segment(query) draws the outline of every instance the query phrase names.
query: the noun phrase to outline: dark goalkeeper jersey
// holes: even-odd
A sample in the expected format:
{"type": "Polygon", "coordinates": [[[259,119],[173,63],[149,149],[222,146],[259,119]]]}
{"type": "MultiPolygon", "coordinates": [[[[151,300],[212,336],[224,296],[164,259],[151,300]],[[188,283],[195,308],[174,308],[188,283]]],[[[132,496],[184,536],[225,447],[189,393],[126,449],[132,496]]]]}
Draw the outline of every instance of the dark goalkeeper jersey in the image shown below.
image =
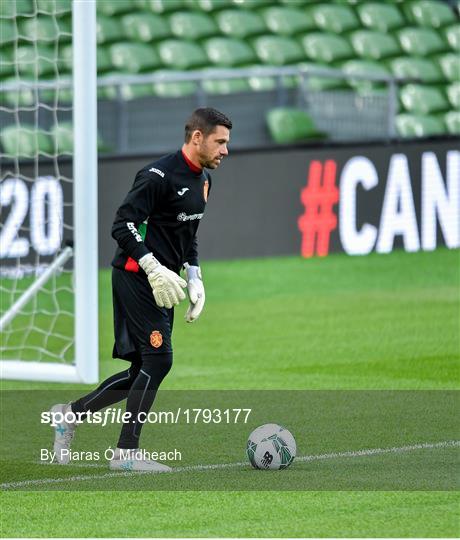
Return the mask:
{"type": "Polygon", "coordinates": [[[180,151],[163,157],[149,164],[137,173],[133,186],[117,212],[112,229],[112,236],[119,243],[112,263],[114,267],[135,272],[139,272],[138,259],[151,252],[163,265],[178,273],[185,262],[198,266],[198,254],[196,233],[205,209],[207,198],[211,185],[210,175],[205,170],[199,170],[188,161],[180,151]]]}

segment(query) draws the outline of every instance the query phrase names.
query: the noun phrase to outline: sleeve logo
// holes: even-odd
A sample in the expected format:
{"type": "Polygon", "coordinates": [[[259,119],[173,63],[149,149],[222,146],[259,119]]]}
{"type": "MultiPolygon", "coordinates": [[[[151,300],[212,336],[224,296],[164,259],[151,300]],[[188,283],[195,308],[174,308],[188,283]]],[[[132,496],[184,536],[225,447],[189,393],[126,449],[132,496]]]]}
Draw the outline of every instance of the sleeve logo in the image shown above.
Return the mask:
{"type": "Polygon", "coordinates": [[[153,167],[149,169],[149,172],[152,172],[157,174],[163,178],[164,178],[165,174],[164,172],[156,168],[153,167]]]}

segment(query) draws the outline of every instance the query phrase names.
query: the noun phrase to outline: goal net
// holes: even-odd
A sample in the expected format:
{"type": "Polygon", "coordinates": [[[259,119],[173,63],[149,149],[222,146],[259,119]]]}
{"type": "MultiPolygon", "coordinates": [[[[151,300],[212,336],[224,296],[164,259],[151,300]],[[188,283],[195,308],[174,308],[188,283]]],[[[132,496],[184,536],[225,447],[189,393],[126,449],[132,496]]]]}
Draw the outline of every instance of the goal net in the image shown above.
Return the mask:
{"type": "Polygon", "coordinates": [[[96,42],[95,1],[89,0],[1,0],[0,5],[0,211],[0,365],[2,378],[96,383],[98,375],[97,278],[97,177],[96,42]]]}

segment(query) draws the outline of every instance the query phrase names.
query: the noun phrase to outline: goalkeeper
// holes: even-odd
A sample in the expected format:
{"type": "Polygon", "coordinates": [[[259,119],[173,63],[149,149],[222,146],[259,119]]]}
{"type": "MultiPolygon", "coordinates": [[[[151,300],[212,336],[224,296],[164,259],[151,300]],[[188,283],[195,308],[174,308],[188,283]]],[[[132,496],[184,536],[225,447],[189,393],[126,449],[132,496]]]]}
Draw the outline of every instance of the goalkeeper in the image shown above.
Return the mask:
{"type": "MultiPolygon", "coordinates": [[[[200,316],[205,302],[205,294],[198,259],[197,230],[204,211],[211,187],[211,177],[205,169],[216,169],[228,152],[227,146],[232,123],[225,115],[212,108],[200,108],[193,112],[185,127],[185,142],[182,149],[147,165],[137,173],[133,186],[116,214],[112,234],[118,245],[112,264],[112,281],[115,342],[112,357],[130,361],[130,368],[108,378],[94,391],[67,405],[54,405],[51,412],[70,412],[83,414],[100,410],[127,398],[126,411],[130,413],[131,422],[123,424],[114,457],[109,464],[112,469],[166,471],[171,468],[157,462],[136,457],[142,425],[137,419],[149,412],[160,384],[171,368],[173,359],[171,338],[174,316],[174,306],[185,299],[187,288],[190,304],[185,316],[187,322],[193,322],[200,316]],[[186,281],[178,274],[183,267],[186,281]],[[127,450],[133,450],[129,459],[127,450]]],[[[68,452],[77,425],[63,422],[56,426],[54,449],[57,461],[64,464],[69,461],[68,452]]]]}

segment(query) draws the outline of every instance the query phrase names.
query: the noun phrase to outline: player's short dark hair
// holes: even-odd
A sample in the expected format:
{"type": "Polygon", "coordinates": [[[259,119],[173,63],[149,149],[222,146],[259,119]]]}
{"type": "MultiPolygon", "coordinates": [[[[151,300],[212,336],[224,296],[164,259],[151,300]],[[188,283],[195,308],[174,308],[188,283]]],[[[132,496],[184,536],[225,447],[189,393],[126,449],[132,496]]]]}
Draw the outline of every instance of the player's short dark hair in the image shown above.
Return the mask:
{"type": "Polygon", "coordinates": [[[195,130],[201,131],[205,137],[211,134],[217,126],[223,126],[231,130],[232,128],[232,122],[228,117],[214,108],[207,107],[205,108],[199,108],[195,110],[187,121],[185,127],[185,142],[187,143],[190,141],[192,134],[195,130]]]}

